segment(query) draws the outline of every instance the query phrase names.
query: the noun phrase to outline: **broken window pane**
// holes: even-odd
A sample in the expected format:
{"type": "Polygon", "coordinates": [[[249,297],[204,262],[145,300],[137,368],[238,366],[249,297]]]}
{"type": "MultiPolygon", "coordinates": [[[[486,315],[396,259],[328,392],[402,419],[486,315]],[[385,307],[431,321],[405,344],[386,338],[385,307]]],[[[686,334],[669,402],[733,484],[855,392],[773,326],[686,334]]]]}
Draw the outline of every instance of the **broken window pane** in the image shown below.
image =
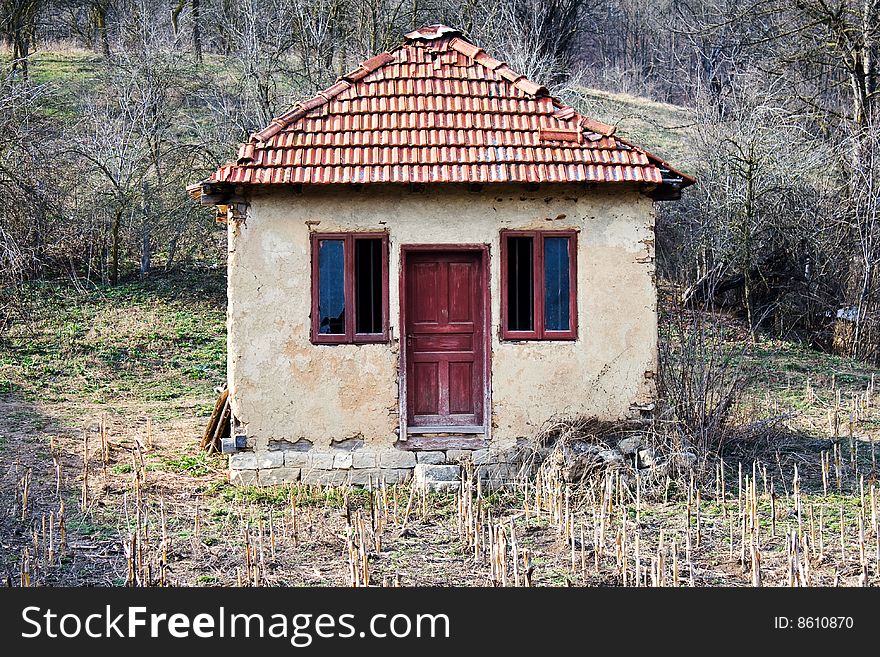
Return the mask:
{"type": "Polygon", "coordinates": [[[345,271],[344,240],[321,240],[318,253],[319,295],[319,334],[345,334],[345,308],[344,277],[345,271]]]}
{"type": "Polygon", "coordinates": [[[545,237],[544,244],[544,331],[570,331],[570,304],[569,245],[570,241],[568,237],[545,237]]]}
{"type": "Polygon", "coordinates": [[[534,331],[533,252],[533,239],[529,237],[520,237],[510,236],[507,243],[508,303],[508,331],[534,331]]]}
{"type": "Polygon", "coordinates": [[[381,334],[383,329],[382,306],[382,239],[356,239],[355,244],[355,281],[356,325],[355,332],[361,334],[381,334]]]}

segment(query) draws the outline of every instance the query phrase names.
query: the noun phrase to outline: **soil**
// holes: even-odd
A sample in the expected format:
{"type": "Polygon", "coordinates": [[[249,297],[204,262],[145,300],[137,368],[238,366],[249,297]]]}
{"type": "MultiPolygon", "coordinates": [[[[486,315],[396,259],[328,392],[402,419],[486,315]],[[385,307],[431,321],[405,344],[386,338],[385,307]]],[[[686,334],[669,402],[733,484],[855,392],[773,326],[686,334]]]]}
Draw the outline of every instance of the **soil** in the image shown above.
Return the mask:
{"type": "MultiPolygon", "coordinates": [[[[346,520],[359,512],[368,518],[368,492],[300,487],[237,488],[227,485],[224,456],[205,457],[196,450],[203,419],[186,414],[193,406],[204,407],[204,399],[178,401],[170,418],[147,422],[156,405],[56,407],[9,400],[0,402],[4,445],[0,453],[0,545],[7,584],[21,585],[23,562],[30,585],[131,585],[127,552],[135,529],[138,498],[147,537],[142,546],[143,573],[136,583],[144,585],[208,585],[351,586],[346,520]],[[82,507],[83,455],[88,436],[88,498],[82,507]],[[61,555],[58,520],[61,499],[64,503],[66,547],[61,555]],[[54,558],[49,562],[47,530],[50,517],[55,521],[54,558]],[[29,471],[27,507],[22,516],[22,482],[29,471]],[[135,483],[139,449],[143,453],[143,482],[135,483]],[[101,425],[110,451],[105,463],[101,456],[101,425]],[[295,537],[292,525],[291,497],[297,502],[295,537]],[[259,568],[248,568],[245,544],[259,568]],[[60,470],[60,495],[56,494],[56,462],[60,470]]],[[[457,501],[453,494],[430,494],[423,505],[418,495],[403,526],[410,488],[403,486],[387,490],[387,525],[381,533],[381,546],[367,547],[370,585],[453,586],[499,585],[492,577],[487,554],[475,561],[474,552],[459,535],[457,501]]],[[[604,552],[597,566],[592,507],[574,511],[575,565],[572,569],[572,551],[548,513],[525,520],[525,499],[520,492],[489,492],[481,502],[506,529],[515,520],[518,548],[530,554],[533,586],[621,586],[624,576],[615,554],[622,518],[627,518],[628,585],[633,585],[632,547],[637,524],[634,500],[609,515],[604,552]]],[[[734,529],[734,544],[731,550],[729,517],[737,515],[736,478],[728,463],[728,500],[724,511],[705,490],[701,508],[700,541],[697,545],[695,509],[691,518],[691,572],[685,552],[686,505],[682,500],[644,501],[639,510],[638,527],[642,565],[648,568],[663,530],[668,585],[672,585],[671,552],[674,544],[680,586],[750,586],[750,555],[741,566],[739,523],[734,529]]],[[[825,554],[812,560],[811,585],[858,585],[860,573],[856,512],[860,503],[858,495],[805,491],[803,529],[809,534],[808,507],[813,506],[813,533],[817,532],[819,508],[823,509],[825,554]],[[845,521],[845,560],[841,559],[838,517],[842,507],[845,521]]],[[[762,570],[763,585],[787,584],[786,529],[798,526],[792,498],[779,491],[776,536],[771,536],[769,498],[760,498],[762,570]]],[[[868,584],[877,585],[876,536],[867,531],[868,584]]],[[[862,465],[868,490],[873,483],[869,459],[862,465]]],[[[513,584],[512,564],[508,563],[508,586],[513,584]]],[[[857,481],[850,469],[846,486],[857,481]]]]}

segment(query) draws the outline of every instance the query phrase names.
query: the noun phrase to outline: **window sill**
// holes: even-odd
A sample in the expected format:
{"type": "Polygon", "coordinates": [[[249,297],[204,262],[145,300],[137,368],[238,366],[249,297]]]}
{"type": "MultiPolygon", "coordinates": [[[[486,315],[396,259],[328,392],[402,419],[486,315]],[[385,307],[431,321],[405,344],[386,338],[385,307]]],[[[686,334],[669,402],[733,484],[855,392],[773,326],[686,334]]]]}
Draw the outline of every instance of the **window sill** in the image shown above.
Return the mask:
{"type": "Polygon", "coordinates": [[[386,336],[375,336],[377,337],[363,338],[359,338],[353,341],[343,339],[339,340],[329,339],[317,339],[312,338],[310,341],[312,345],[323,346],[352,345],[379,344],[386,344],[390,343],[390,339],[386,336]]]}
{"type": "Polygon", "coordinates": [[[541,342],[574,342],[578,340],[578,336],[574,335],[575,336],[560,336],[538,337],[507,337],[503,336],[499,338],[500,342],[507,343],[541,342]]]}

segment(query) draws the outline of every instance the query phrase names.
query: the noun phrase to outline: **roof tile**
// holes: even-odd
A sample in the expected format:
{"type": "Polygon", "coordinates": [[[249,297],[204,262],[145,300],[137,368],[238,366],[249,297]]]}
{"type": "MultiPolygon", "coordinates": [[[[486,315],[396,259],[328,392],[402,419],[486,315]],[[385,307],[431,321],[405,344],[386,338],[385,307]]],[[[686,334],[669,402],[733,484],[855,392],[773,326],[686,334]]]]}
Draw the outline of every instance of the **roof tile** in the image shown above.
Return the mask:
{"type": "Polygon", "coordinates": [[[455,37],[449,41],[449,46],[470,59],[474,59],[484,51],[480,47],[465,41],[459,37],[455,37]]]}
{"type": "Polygon", "coordinates": [[[517,81],[524,77],[524,76],[513,71],[505,64],[494,71],[498,74],[503,78],[507,80],[512,83],[517,81]]]}
{"type": "Polygon", "coordinates": [[[237,161],[222,166],[206,181],[251,184],[339,184],[391,182],[577,182],[662,181],[661,166],[669,166],[645,151],[614,136],[614,127],[584,116],[550,96],[546,88],[525,78],[445,26],[430,26],[411,33],[398,49],[370,58],[311,99],[303,101],[273,121],[239,148],[237,161]]]}
{"type": "Polygon", "coordinates": [[[525,93],[534,96],[540,94],[547,94],[547,89],[542,85],[540,85],[524,78],[519,78],[513,85],[525,93]]]}
{"type": "Polygon", "coordinates": [[[361,63],[361,67],[367,71],[372,72],[380,68],[384,65],[394,60],[394,57],[389,53],[385,52],[377,55],[361,63]]]}

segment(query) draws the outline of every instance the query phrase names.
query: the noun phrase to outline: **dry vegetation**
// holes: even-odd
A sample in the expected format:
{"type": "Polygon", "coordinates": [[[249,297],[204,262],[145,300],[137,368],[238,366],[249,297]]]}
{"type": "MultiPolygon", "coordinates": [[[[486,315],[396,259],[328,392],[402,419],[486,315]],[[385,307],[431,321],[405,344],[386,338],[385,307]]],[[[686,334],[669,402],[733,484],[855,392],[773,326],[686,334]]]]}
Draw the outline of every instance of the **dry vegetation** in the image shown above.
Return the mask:
{"type": "MultiPolygon", "coordinates": [[[[0,558],[8,584],[202,584],[606,585],[878,585],[876,445],[879,417],[875,374],[865,362],[811,350],[804,343],[877,362],[880,330],[880,220],[880,126],[876,107],[878,2],[764,1],[746,7],[732,0],[659,1],[510,0],[458,3],[391,0],[178,2],[134,0],[70,2],[0,1],[0,32],[8,49],[0,54],[0,185],[7,207],[0,219],[0,558]],[[461,28],[479,44],[558,95],[696,175],[700,182],[679,203],[662,205],[657,224],[658,276],[687,285],[692,301],[730,314],[696,313],[702,323],[664,322],[665,403],[655,424],[657,448],[679,460],[662,475],[639,480],[627,465],[568,487],[549,464],[505,492],[485,492],[468,482],[458,494],[419,496],[407,487],[368,491],[305,488],[235,489],[225,483],[225,460],[197,452],[197,440],[224,372],[223,281],[215,270],[193,272],[194,261],[222,265],[223,240],[209,213],[188,202],[182,190],[235,153],[235,144],[367,57],[397,44],[404,32],[440,20],[461,28]]],[[[605,440],[576,421],[561,432],[576,440],[605,440]]]]}
{"type": "MultiPolygon", "coordinates": [[[[752,350],[737,356],[751,382],[730,416],[730,438],[719,460],[708,460],[706,468],[636,479],[626,467],[568,486],[548,459],[535,479],[522,479],[507,491],[485,491],[469,476],[457,493],[423,495],[407,486],[352,489],[306,487],[234,488],[225,483],[225,459],[201,454],[196,447],[222,367],[222,276],[209,274],[158,280],[83,297],[59,287],[34,289],[30,311],[4,334],[0,368],[0,550],[6,582],[12,585],[468,585],[795,586],[879,585],[877,450],[872,440],[880,417],[872,370],[859,363],[760,337],[752,350]],[[128,351],[108,366],[97,336],[128,351]],[[178,319],[163,325],[156,322],[156,302],[178,310],[178,319]],[[65,329],[73,308],[80,308],[89,331],[65,329]],[[93,382],[88,394],[78,391],[82,381],[93,382]]],[[[735,350],[749,330],[723,315],[710,321],[719,342],[735,350]]],[[[576,437],[591,439],[588,427],[576,437]]]]}

